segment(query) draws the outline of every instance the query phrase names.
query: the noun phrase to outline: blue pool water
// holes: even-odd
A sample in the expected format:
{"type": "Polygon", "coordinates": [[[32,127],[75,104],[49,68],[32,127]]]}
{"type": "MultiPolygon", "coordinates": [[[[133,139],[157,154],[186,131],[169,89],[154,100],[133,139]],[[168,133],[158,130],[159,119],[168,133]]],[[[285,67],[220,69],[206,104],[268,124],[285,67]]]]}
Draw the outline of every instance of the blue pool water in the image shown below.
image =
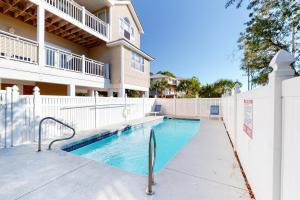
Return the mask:
{"type": "Polygon", "coordinates": [[[140,175],[147,175],[148,171],[148,146],[150,131],[152,127],[154,129],[157,143],[157,158],[154,169],[154,172],[160,172],[163,168],[178,152],[196,133],[197,135],[200,125],[200,121],[192,120],[166,119],[159,122],[144,124],[138,126],[93,143],[73,151],[71,152],[86,158],[105,163],[131,172],[140,175]]]}

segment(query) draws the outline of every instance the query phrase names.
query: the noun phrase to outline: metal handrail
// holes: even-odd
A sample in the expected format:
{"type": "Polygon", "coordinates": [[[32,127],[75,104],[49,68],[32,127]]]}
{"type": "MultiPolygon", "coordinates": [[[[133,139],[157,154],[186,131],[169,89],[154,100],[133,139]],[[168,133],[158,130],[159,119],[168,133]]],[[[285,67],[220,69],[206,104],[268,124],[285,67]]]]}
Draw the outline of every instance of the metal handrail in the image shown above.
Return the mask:
{"type": "Polygon", "coordinates": [[[67,124],[63,123],[63,122],[56,119],[52,117],[46,117],[42,119],[39,124],[39,133],[38,148],[38,152],[42,151],[41,150],[41,137],[42,127],[42,123],[47,120],[51,120],[56,122],[72,130],[73,132],[73,133],[70,137],[59,139],[54,140],[51,142],[50,143],[48,147],[48,150],[51,150],[51,145],[52,147],[53,143],[60,141],[68,140],[74,137],[76,132],[74,131],[76,130],[67,124]]]}
{"type": "Polygon", "coordinates": [[[156,142],[155,133],[153,129],[152,128],[150,132],[149,147],[148,165],[148,171],[149,169],[148,176],[148,186],[146,190],[146,194],[149,195],[153,195],[154,193],[152,189],[152,186],[155,184],[154,179],[154,175],[153,173],[155,164],[156,156],[156,142]],[[154,158],[152,155],[153,151],[154,153],[154,158]]]}

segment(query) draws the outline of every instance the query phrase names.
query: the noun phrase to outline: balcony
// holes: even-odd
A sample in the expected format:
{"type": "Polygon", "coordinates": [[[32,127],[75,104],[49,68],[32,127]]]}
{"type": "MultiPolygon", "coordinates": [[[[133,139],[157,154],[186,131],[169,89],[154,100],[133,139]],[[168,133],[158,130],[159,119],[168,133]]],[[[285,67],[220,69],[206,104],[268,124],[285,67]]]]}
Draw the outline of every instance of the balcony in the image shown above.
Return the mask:
{"type": "MultiPolygon", "coordinates": [[[[108,64],[105,64],[98,61],[87,58],[83,55],[77,55],[70,52],[66,52],[61,50],[50,47],[45,47],[45,66],[48,67],[53,68],[80,73],[87,75],[102,77],[108,79],[109,79],[109,68],[108,64]]],[[[21,37],[8,33],[0,31],[0,58],[4,58],[9,60],[13,60],[28,63],[38,65],[38,53],[39,49],[38,44],[34,41],[21,37]]]]}
{"type": "MultiPolygon", "coordinates": [[[[41,0],[40,4],[43,3],[45,10],[45,31],[71,41],[87,48],[94,47],[109,41],[109,24],[103,21],[82,6],[72,0],[41,0]]],[[[16,19],[36,27],[37,25],[37,9],[38,5],[34,4],[35,0],[18,0],[14,1],[0,0],[0,13],[16,19]]]]}
{"type": "Polygon", "coordinates": [[[87,10],[86,11],[85,7],[81,6],[74,1],[72,0],[44,0],[44,2],[60,11],[69,16],[73,19],[79,22],[107,38],[108,38],[108,32],[109,28],[108,27],[109,25],[93,14],[87,10]]]}

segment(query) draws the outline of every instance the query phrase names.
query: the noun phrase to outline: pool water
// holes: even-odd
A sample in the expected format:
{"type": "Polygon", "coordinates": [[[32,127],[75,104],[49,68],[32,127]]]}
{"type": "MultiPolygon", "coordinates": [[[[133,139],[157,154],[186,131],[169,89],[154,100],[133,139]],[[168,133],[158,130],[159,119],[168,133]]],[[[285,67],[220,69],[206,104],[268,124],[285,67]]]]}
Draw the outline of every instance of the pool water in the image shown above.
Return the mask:
{"type": "Polygon", "coordinates": [[[70,152],[89,159],[108,164],[128,171],[140,175],[148,175],[148,145],[151,127],[153,128],[155,133],[157,145],[157,158],[155,163],[154,172],[156,173],[161,171],[164,167],[178,152],[196,133],[197,135],[200,125],[200,121],[196,120],[165,119],[159,122],[143,124],[132,128],[109,137],[90,144],[70,152]]]}

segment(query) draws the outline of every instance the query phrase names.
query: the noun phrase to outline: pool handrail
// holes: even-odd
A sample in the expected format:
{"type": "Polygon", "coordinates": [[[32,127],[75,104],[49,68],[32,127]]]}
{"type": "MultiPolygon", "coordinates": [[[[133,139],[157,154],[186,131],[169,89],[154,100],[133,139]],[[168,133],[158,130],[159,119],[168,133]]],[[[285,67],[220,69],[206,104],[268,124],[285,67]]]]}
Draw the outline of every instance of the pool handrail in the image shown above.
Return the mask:
{"type": "Polygon", "coordinates": [[[146,194],[149,195],[153,195],[154,193],[152,189],[152,187],[155,183],[154,180],[154,176],[153,172],[155,164],[156,156],[156,142],[155,133],[153,129],[152,128],[150,132],[149,145],[148,168],[148,185],[146,190],[146,194]],[[152,155],[153,151],[154,153],[154,158],[152,155]]]}
{"type": "Polygon", "coordinates": [[[73,134],[69,137],[66,138],[56,139],[51,142],[50,143],[48,147],[48,151],[49,149],[50,151],[53,144],[54,143],[60,141],[68,140],[74,137],[76,133],[75,129],[67,124],[59,120],[52,117],[46,117],[42,119],[39,124],[39,131],[38,148],[38,152],[42,151],[41,150],[41,139],[42,127],[42,123],[47,120],[50,120],[55,121],[55,122],[60,124],[72,130],[73,134]]]}

